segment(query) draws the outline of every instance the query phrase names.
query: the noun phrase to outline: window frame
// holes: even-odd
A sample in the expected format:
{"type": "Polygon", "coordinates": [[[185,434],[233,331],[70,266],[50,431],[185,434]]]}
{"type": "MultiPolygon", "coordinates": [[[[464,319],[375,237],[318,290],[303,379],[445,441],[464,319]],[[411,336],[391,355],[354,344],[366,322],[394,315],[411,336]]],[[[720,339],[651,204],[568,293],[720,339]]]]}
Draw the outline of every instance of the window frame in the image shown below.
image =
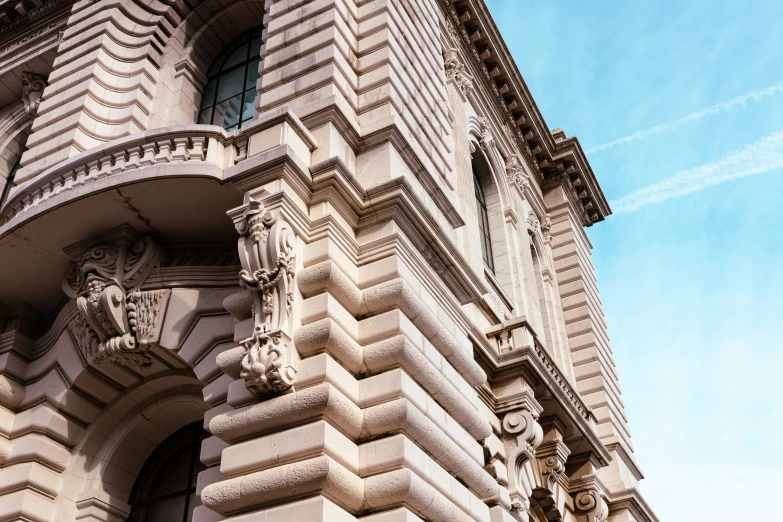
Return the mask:
{"type": "MultiPolygon", "coordinates": [[[[244,118],[246,94],[253,87],[247,87],[248,78],[250,73],[250,66],[256,59],[259,67],[261,62],[260,54],[256,57],[252,52],[254,39],[260,39],[260,47],[264,44],[261,27],[256,27],[245,32],[227,44],[223,49],[210,67],[211,70],[215,65],[215,61],[222,59],[222,63],[216,72],[208,76],[201,102],[198,111],[198,122],[202,125],[202,113],[210,108],[208,124],[221,126],[228,131],[237,130],[250,121],[257,112],[254,110],[250,118],[244,118]],[[220,104],[228,101],[240,95],[237,123],[227,127],[223,124],[214,123],[216,109],[220,104]],[[220,79],[244,67],[241,91],[222,100],[217,100],[221,84],[220,79]],[[223,63],[231,57],[231,53],[224,52],[233,46],[238,40],[242,40],[241,45],[246,46],[247,54],[243,61],[228,68],[222,69],[223,63]],[[205,106],[206,87],[214,80],[215,82],[211,102],[205,106]]],[[[240,47],[236,46],[234,51],[240,47]]],[[[256,79],[260,78],[260,73],[256,79]]],[[[252,91],[257,94],[256,90],[252,91]]]]}

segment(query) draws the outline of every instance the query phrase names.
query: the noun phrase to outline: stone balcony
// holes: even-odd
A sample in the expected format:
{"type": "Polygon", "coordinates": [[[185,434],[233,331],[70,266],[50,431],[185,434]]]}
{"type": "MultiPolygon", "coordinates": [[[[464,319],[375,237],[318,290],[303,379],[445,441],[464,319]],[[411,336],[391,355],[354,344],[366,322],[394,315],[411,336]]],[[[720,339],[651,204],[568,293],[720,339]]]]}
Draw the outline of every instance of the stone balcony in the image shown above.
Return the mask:
{"type": "Polygon", "coordinates": [[[56,306],[61,295],[59,279],[70,261],[62,250],[69,243],[99,231],[128,223],[141,233],[152,235],[163,241],[188,242],[221,246],[235,244],[236,232],[225,211],[242,203],[241,184],[251,175],[280,160],[297,165],[300,176],[309,176],[310,153],[315,147],[315,141],[294,115],[286,110],[270,111],[239,131],[229,132],[213,125],[190,125],[161,128],[131,135],[83,152],[50,168],[19,186],[0,211],[0,302],[25,302],[43,312],[56,306]]]}

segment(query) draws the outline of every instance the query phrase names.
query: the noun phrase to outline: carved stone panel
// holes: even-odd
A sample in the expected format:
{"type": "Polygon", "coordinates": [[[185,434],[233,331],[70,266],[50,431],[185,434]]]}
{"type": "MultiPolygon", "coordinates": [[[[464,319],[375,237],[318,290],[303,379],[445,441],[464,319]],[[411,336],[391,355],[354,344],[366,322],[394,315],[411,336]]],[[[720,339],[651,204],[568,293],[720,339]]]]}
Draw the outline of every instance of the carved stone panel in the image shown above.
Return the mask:
{"type": "Polygon", "coordinates": [[[76,262],[66,273],[63,283],[64,292],[75,301],[79,314],[69,326],[69,330],[88,364],[113,361],[141,370],[148,368],[152,363],[147,347],[158,340],[164,311],[170,294],[169,290],[140,291],[141,286],[154,268],[160,264],[164,255],[162,250],[150,237],[141,237],[130,227],[122,226],[99,237],[65,248],[66,253],[76,262]]]}

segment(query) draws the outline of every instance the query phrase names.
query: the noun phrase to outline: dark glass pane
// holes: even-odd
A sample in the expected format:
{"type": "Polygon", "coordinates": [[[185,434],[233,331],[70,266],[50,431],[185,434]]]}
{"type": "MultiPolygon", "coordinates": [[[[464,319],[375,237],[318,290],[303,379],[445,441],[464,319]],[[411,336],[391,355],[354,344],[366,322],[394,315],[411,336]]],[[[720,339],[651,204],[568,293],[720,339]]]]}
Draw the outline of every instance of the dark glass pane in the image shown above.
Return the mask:
{"type": "Polygon", "coordinates": [[[212,123],[216,125],[219,125],[227,129],[238,124],[239,122],[241,98],[241,93],[239,95],[217,104],[215,110],[212,123]]]}
{"type": "Polygon", "coordinates": [[[250,45],[249,57],[256,57],[260,56],[260,50],[262,42],[260,37],[252,38],[250,45]]]}
{"type": "Polygon", "coordinates": [[[147,506],[145,520],[157,522],[183,522],[185,511],[185,505],[186,495],[175,497],[147,506]]]}
{"type": "Polygon", "coordinates": [[[163,496],[167,494],[186,490],[188,487],[188,474],[191,464],[192,446],[186,445],[176,450],[164,464],[157,476],[151,493],[156,497],[163,496]]]}
{"type": "Polygon", "coordinates": [[[226,59],[221,68],[221,71],[227,70],[247,60],[248,58],[248,46],[244,43],[232,51],[230,55],[226,59]]]}
{"type": "Polygon", "coordinates": [[[259,77],[259,71],[258,73],[260,59],[256,58],[248,64],[248,68],[247,75],[245,83],[245,89],[252,88],[256,88],[256,82],[259,77]]]}
{"type": "Polygon", "coordinates": [[[215,89],[217,81],[214,77],[213,79],[209,81],[205,87],[201,103],[201,109],[205,108],[214,104],[215,100],[215,89]]]}
{"type": "Polygon", "coordinates": [[[196,507],[201,506],[202,504],[199,497],[194,493],[191,494],[189,503],[188,510],[187,522],[192,522],[193,517],[193,513],[196,507]]]}
{"type": "Polygon", "coordinates": [[[245,95],[241,118],[243,122],[247,121],[253,117],[256,113],[254,105],[254,101],[257,93],[254,87],[246,91],[245,90],[245,95]]]}
{"type": "Polygon", "coordinates": [[[205,109],[200,112],[199,117],[198,123],[201,124],[211,124],[212,109],[214,108],[210,107],[205,109]]]}
{"type": "Polygon", "coordinates": [[[244,79],[245,73],[244,68],[240,68],[220,76],[218,84],[216,101],[220,102],[241,93],[244,89],[244,79]]]}

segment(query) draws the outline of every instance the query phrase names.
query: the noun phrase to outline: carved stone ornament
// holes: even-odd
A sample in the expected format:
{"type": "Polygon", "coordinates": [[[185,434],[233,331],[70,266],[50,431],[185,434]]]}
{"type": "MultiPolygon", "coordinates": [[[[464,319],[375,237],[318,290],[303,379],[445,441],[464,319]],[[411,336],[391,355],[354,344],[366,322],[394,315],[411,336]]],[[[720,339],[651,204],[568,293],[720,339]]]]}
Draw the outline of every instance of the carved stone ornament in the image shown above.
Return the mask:
{"type": "Polygon", "coordinates": [[[597,489],[589,489],[579,492],[574,499],[574,504],[577,510],[587,514],[587,522],[606,522],[608,515],[608,506],[601,491],[597,489]]]}
{"type": "Polygon", "coordinates": [[[153,363],[149,355],[149,344],[158,341],[163,314],[170,294],[169,290],[140,291],[141,286],[154,268],[160,264],[164,254],[162,250],[150,237],[140,237],[131,227],[123,226],[97,238],[64,249],[76,262],[66,273],[63,284],[64,293],[75,300],[79,314],[69,326],[69,330],[88,364],[113,361],[137,369],[146,369],[153,363]]]}
{"type": "Polygon", "coordinates": [[[467,93],[468,88],[472,85],[473,77],[468,73],[466,68],[460,58],[457,49],[447,48],[444,52],[444,64],[447,81],[452,82],[464,97],[467,93]]]}
{"type": "Polygon", "coordinates": [[[479,129],[479,135],[480,137],[479,142],[482,150],[488,150],[492,147],[494,143],[494,139],[489,121],[486,117],[481,116],[477,118],[479,129]]]}
{"type": "Polygon", "coordinates": [[[536,450],[536,458],[533,462],[536,482],[532,496],[537,500],[539,506],[544,512],[548,521],[555,522],[562,520],[563,516],[558,507],[556,491],[556,485],[565,471],[565,464],[571,452],[563,440],[562,427],[558,427],[559,422],[550,418],[543,441],[536,450]]]}
{"type": "Polygon", "coordinates": [[[540,224],[535,212],[529,211],[526,218],[526,225],[528,232],[531,236],[536,235],[539,229],[540,224]]]}
{"type": "Polygon", "coordinates": [[[529,178],[522,165],[516,155],[511,155],[506,162],[506,172],[509,182],[518,186],[523,192],[529,188],[529,178]]]}
{"type": "Polygon", "coordinates": [[[507,465],[508,489],[511,500],[512,509],[516,513],[518,520],[525,522],[529,519],[528,514],[533,487],[524,471],[524,466],[534,458],[536,449],[543,440],[543,430],[536,420],[535,415],[528,410],[524,409],[507,413],[503,420],[503,431],[506,439],[512,438],[511,448],[508,452],[507,465]]]}
{"type": "Polygon", "coordinates": [[[247,389],[257,397],[286,391],[293,386],[295,378],[295,350],[290,335],[290,323],[294,294],[296,237],[287,222],[266,211],[263,203],[250,198],[247,204],[229,212],[239,233],[238,248],[241,266],[240,284],[251,293],[251,312],[254,324],[253,334],[239,343],[245,350],[241,365],[240,377],[244,379],[247,389]]]}
{"type": "Polygon", "coordinates": [[[545,242],[549,242],[551,239],[551,219],[549,215],[550,214],[546,214],[543,220],[540,224],[542,234],[545,242]]]}
{"type": "Polygon", "coordinates": [[[46,86],[45,80],[42,76],[32,72],[24,71],[22,82],[22,99],[27,115],[36,116],[40,104],[43,91],[46,86]]]}

